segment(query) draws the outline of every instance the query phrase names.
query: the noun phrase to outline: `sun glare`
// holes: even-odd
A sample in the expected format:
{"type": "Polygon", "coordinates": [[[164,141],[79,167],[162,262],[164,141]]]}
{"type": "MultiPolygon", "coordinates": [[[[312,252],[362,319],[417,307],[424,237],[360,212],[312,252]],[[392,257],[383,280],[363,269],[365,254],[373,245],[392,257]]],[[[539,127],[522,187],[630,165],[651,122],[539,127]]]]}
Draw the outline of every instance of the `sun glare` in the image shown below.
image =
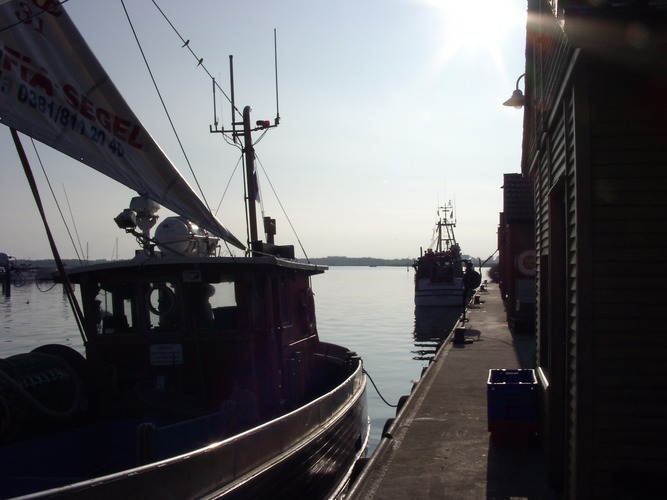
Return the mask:
{"type": "Polygon", "coordinates": [[[437,52],[434,57],[434,71],[440,70],[451,60],[457,57],[476,56],[488,57],[493,65],[502,70],[503,64],[503,59],[501,51],[504,40],[515,30],[525,30],[525,12],[520,10],[517,2],[508,0],[482,0],[474,2],[465,0],[410,0],[414,3],[434,9],[442,29],[440,33],[437,52]]]}

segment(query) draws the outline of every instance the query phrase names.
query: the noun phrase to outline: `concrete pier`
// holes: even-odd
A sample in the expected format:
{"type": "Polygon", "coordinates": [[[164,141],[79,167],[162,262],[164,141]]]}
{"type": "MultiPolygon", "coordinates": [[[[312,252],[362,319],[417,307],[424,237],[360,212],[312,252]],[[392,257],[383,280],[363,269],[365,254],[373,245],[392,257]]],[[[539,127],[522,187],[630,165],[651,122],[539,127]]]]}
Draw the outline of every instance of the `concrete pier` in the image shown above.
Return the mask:
{"type": "Polygon", "coordinates": [[[543,454],[538,442],[496,445],[490,438],[487,423],[487,382],[490,369],[534,368],[535,337],[512,336],[508,328],[502,300],[497,284],[487,285],[468,309],[465,322],[459,323],[442,346],[391,425],[386,428],[384,437],[352,486],[347,498],[358,499],[437,498],[460,499],[555,499],[557,494],[549,487],[543,454]]]}

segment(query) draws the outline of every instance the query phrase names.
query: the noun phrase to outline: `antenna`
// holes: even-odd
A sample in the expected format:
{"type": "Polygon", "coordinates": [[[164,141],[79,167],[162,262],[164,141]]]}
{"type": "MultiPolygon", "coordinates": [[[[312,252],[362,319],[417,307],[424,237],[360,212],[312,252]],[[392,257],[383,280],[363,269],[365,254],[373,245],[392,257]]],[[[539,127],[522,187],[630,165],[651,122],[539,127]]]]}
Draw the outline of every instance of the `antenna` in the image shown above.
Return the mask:
{"type": "MultiPolygon", "coordinates": [[[[248,237],[248,247],[250,252],[254,252],[253,247],[255,243],[259,242],[257,234],[256,207],[255,208],[257,187],[255,178],[256,174],[254,164],[254,151],[252,133],[258,131],[263,132],[280,124],[278,89],[277,58],[277,40],[276,32],[274,28],[274,60],[276,103],[276,116],[273,124],[268,120],[258,120],[252,125],[250,121],[251,106],[244,107],[241,122],[237,122],[237,112],[235,101],[233,55],[229,56],[230,85],[231,89],[230,95],[231,111],[231,129],[225,130],[224,123],[220,130],[217,125],[217,114],[214,110],[215,129],[209,127],[211,133],[232,134],[233,143],[242,142],[242,155],[245,159],[245,175],[246,193],[245,197],[248,237]],[[243,127],[237,131],[237,126],[243,127]]],[[[214,82],[214,108],[215,106],[215,80],[214,82]]]]}
{"type": "Polygon", "coordinates": [[[233,62],[233,55],[229,55],[230,75],[230,82],[231,104],[231,113],[232,135],[234,143],[238,142],[237,141],[236,126],[236,117],[235,96],[234,85],[233,62]]]}
{"type": "Polygon", "coordinates": [[[213,89],[212,87],[213,93],[213,105],[214,111],[213,115],[214,119],[214,125],[216,131],[218,128],[218,124],[219,122],[217,117],[216,100],[216,85],[215,78],[212,79],[212,83],[213,89]]]}
{"type": "Polygon", "coordinates": [[[280,121],[279,109],[278,86],[278,70],[277,47],[277,39],[276,30],[274,27],[274,62],[275,82],[276,104],[276,111],[275,126],[279,125],[280,121]]]}
{"type": "MultiPolygon", "coordinates": [[[[214,119],[215,129],[212,125],[208,128],[211,133],[218,133],[227,134],[231,133],[234,143],[241,142],[241,136],[243,136],[245,142],[247,125],[242,121],[237,121],[237,116],[238,112],[235,103],[235,87],[234,76],[233,55],[229,55],[230,88],[231,120],[231,129],[225,129],[224,123],[219,130],[217,111],[215,110],[216,100],[215,79],[213,79],[214,93],[213,91],[214,119]],[[244,125],[244,130],[237,130],[237,126],[244,125]]],[[[277,41],[276,29],[274,29],[274,60],[275,82],[276,106],[276,116],[273,124],[268,120],[260,120],[255,123],[255,127],[250,129],[251,132],[277,127],[280,122],[278,90],[277,50],[277,41]]]]}

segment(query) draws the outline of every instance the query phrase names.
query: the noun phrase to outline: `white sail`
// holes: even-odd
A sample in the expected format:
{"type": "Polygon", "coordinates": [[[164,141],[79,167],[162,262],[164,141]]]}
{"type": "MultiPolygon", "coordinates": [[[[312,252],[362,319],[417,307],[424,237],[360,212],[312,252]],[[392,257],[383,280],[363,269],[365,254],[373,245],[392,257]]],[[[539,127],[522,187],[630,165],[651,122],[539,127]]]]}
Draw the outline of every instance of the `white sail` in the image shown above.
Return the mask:
{"type": "Polygon", "coordinates": [[[245,246],[221,224],[206,207],[135,116],[89,48],[63,8],[54,1],[0,0],[0,123],[13,128],[78,160],[181,215],[242,250],[245,246]]]}

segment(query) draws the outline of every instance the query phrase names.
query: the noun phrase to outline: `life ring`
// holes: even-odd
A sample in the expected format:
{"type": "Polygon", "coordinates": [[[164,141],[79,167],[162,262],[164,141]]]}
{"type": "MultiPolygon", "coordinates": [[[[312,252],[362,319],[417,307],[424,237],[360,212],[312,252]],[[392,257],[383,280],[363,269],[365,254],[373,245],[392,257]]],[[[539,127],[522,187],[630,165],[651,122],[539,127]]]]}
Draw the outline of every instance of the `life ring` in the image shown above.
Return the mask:
{"type": "Polygon", "coordinates": [[[150,287],[146,294],[146,299],[149,311],[158,316],[170,313],[176,304],[175,292],[165,283],[156,283],[150,287]],[[156,291],[158,292],[157,297],[152,294],[156,291]]]}
{"type": "Polygon", "coordinates": [[[536,273],[536,259],[534,250],[527,250],[520,252],[516,258],[516,266],[519,272],[525,276],[533,277],[536,273]]]}

